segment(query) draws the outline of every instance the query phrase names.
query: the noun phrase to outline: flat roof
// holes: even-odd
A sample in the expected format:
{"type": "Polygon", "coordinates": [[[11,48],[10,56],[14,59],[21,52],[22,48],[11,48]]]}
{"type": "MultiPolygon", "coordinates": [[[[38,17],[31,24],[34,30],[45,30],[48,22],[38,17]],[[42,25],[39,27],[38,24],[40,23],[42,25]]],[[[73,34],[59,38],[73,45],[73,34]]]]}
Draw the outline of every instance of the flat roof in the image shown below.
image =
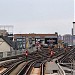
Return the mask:
{"type": "Polygon", "coordinates": [[[14,36],[33,36],[31,37],[38,36],[57,36],[57,34],[14,34],[14,36]]]}

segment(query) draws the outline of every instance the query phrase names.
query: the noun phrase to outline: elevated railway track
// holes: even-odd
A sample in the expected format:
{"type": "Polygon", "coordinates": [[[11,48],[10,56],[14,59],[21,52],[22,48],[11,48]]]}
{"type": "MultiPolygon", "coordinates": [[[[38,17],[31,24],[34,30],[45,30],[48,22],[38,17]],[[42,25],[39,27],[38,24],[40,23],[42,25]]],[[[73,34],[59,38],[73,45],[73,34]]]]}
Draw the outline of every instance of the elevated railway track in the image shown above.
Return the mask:
{"type": "Polygon", "coordinates": [[[58,62],[63,63],[72,63],[75,58],[75,48],[72,49],[64,53],[66,54],[62,55],[64,56],[60,58],[59,57],[58,62]]]}
{"type": "MultiPolygon", "coordinates": [[[[1,73],[1,75],[22,75],[23,73],[25,75],[29,74],[29,73],[32,73],[30,71],[32,71],[33,68],[35,67],[33,66],[36,63],[41,61],[41,64],[40,65],[41,65],[39,69],[40,69],[40,75],[43,75],[45,70],[44,70],[44,65],[45,63],[43,63],[45,61],[47,62],[49,60],[51,61],[52,59],[56,58],[64,54],[64,51],[63,52],[60,50],[60,54],[59,51],[56,50],[55,52],[55,55],[53,57],[50,57],[50,54],[48,49],[46,50],[46,49],[43,49],[37,52],[38,51],[34,52],[28,55],[27,60],[25,60],[26,59],[24,53],[22,57],[23,57],[18,59],[18,60],[21,60],[17,62],[16,60],[15,63],[13,63],[10,65],[10,67],[7,67],[7,69],[1,73]],[[29,61],[31,61],[30,63],[29,61]],[[21,67],[20,66],[21,66],[21,67]],[[20,67],[20,68],[19,68],[20,67]],[[16,72],[15,72],[16,71],[16,72]]],[[[2,66],[3,67],[3,66],[2,66]]],[[[30,75],[31,75],[31,74],[30,75]]]]}

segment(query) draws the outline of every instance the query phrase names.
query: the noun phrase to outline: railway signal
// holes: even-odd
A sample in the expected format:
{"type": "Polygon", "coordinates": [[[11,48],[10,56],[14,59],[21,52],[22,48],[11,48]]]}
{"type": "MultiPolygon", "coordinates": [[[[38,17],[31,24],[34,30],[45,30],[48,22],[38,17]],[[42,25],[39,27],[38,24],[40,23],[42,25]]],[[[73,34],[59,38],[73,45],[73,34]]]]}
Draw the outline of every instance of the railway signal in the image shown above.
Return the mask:
{"type": "Polygon", "coordinates": [[[55,52],[54,51],[50,51],[50,55],[51,57],[54,56],[55,52]]]}
{"type": "Polygon", "coordinates": [[[27,60],[28,54],[28,50],[25,51],[26,60],[27,60]]]}

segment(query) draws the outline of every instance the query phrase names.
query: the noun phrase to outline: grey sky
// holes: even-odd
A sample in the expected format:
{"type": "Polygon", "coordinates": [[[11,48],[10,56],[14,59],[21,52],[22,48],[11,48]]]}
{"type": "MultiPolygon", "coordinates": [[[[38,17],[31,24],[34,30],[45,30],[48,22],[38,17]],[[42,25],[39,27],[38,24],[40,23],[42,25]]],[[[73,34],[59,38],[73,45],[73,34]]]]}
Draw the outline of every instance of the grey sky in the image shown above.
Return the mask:
{"type": "Polygon", "coordinates": [[[6,25],[14,25],[14,33],[51,33],[58,32],[60,34],[71,33],[71,29],[73,26],[72,22],[74,21],[74,0],[0,0],[0,24],[3,25],[3,24],[6,25]]]}

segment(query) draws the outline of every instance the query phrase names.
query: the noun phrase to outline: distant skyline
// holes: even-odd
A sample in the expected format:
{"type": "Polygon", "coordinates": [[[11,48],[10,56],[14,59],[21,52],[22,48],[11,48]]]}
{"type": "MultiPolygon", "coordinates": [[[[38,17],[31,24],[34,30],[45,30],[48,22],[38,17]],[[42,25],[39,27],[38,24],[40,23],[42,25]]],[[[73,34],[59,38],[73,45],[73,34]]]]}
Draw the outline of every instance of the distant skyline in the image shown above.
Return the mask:
{"type": "Polygon", "coordinates": [[[13,33],[53,33],[57,32],[62,35],[65,34],[71,34],[71,30],[73,26],[73,21],[75,21],[74,18],[75,17],[74,14],[75,9],[74,11],[75,6],[74,3],[75,0],[0,0],[0,25],[13,25],[14,27],[13,31],[15,32],[13,33]]]}

